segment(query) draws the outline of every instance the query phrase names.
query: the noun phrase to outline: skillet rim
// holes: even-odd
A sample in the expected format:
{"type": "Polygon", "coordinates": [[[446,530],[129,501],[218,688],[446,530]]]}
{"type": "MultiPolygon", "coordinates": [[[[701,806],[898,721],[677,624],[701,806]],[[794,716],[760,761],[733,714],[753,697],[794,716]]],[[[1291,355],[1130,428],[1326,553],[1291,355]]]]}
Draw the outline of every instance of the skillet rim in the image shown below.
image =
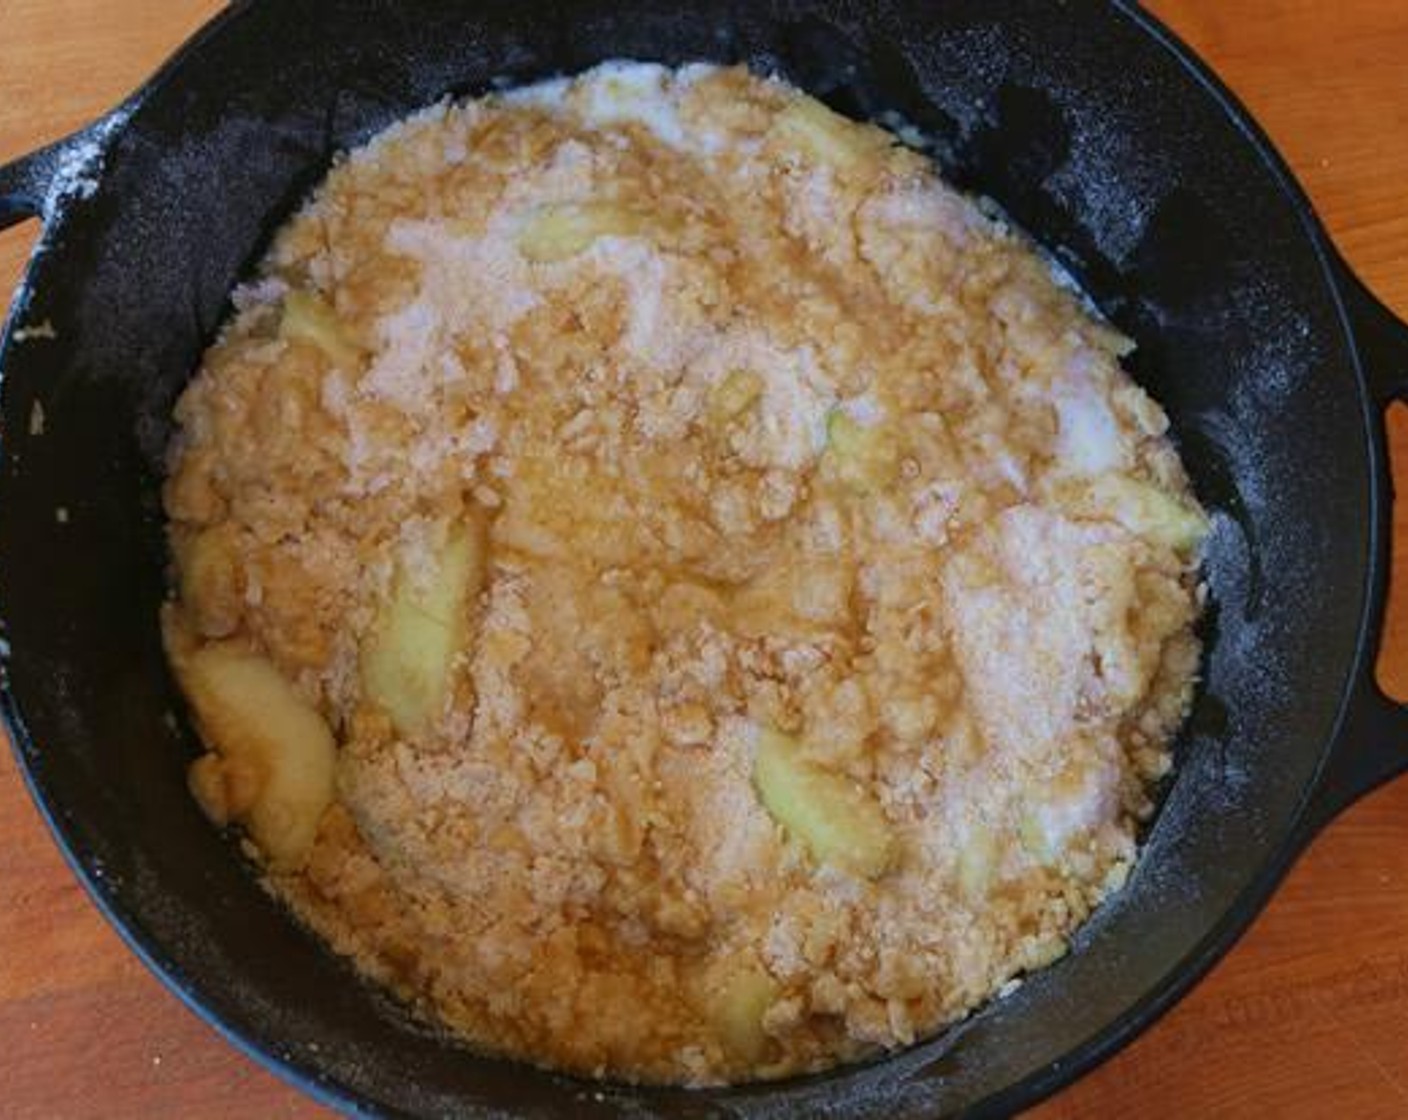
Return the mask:
{"type": "MultiPolygon", "coordinates": [[[[1278,847],[1201,941],[1123,1012],[1051,1064],[1024,1077],[961,1110],[965,1116],[1000,1116],[1034,1105],[1110,1058],[1165,1014],[1230,950],[1272,895],[1298,855],[1327,819],[1314,812],[1363,686],[1366,665],[1372,666],[1387,588],[1386,518],[1391,507],[1384,435],[1348,296],[1354,275],[1341,258],[1303,188],[1252,114],[1202,59],[1161,20],[1132,0],[1110,0],[1108,7],[1162,49],[1240,134],[1292,208],[1320,267],[1346,343],[1363,425],[1366,477],[1367,532],[1357,631],[1336,714],[1312,775],[1283,827],[1278,847]]],[[[0,658],[0,711],[24,785],[66,862],[108,923],[162,985],[241,1053],[326,1107],[356,1116],[413,1116],[402,1107],[359,1091],[285,1050],[261,1032],[237,1024],[240,1007],[214,1011],[205,1001],[198,982],[184,974],[125,901],[126,887],[113,885],[90,861],[31,761],[37,751],[12,688],[8,650],[0,658]]],[[[121,117],[102,139],[111,144],[148,100],[171,87],[207,45],[257,8],[260,0],[233,0],[173,52],[154,74],[115,107],[76,136],[86,135],[121,117]]],[[[58,246],[72,204],[62,197],[44,217],[43,227],[0,336],[0,386],[13,333],[33,289],[37,263],[58,246]]],[[[821,1076],[845,1076],[845,1067],[821,1076]]]]}

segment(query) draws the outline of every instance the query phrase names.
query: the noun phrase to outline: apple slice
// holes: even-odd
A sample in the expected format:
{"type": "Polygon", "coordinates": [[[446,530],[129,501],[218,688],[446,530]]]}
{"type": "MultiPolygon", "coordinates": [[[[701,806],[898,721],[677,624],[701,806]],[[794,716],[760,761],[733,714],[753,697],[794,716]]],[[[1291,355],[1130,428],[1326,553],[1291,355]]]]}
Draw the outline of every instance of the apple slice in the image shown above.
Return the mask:
{"type": "Polygon", "coordinates": [[[772,729],[759,729],[752,774],[755,787],[767,812],[807,847],[814,860],[866,878],[878,878],[891,865],[895,840],[879,803],[851,779],[822,768],[807,759],[798,741],[772,729]]]}
{"type": "Polygon", "coordinates": [[[358,368],[363,352],[349,337],[343,324],[329,304],[317,293],[301,290],[292,290],[285,295],[279,329],[280,337],[290,341],[305,343],[321,351],[335,367],[348,372],[358,368]]]}
{"type": "Polygon", "coordinates": [[[415,735],[442,712],[449,688],[453,658],[463,649],[467,638],[470,601],[482,584],[484,572],[484,543],[480,525],[457,525],[446,534],[443,545],[422,570],[411,572],[403,562],[371,635],[361,651],[361,676],[365,696],[384,709],[401,735],[415,735]]]}
{"type": "Polygon", "coordinates": [[[827,438],[826,453],[831,467],[837,477],[852,489],[862,493],[884,489],[895,479],[899,463],[899,449],[889,431],[881,424],[864,425],[839,408],[828,414],[826,428],[827,438]]]}
{"type": "Polygon", "coordinates": [[[192,792],[207,814],[218,824],[240,822],[276,870],[295,870],[302,864],[315,839],[322,814],[333,799],[336,749],[332,733],[318,712],[266,658],[234,642],[221,642],[185,649],[168,640],[177,677],[192,708],[198,730],[211,752],[193,763],[188,776],[192,792]]]}
{"type": "Polygon", "coordinates": [[[801,94],[779,113],[773,126],[773,134],[784,146],[843,172],[849,172],[864,166],[865,161],[886,150],[892,142],[888,134],[877,128],[859,123],[837,113],[815,98],[801,94]]]}
{"type": "Polygon", "coordinates": [[[244,589],[235,546],[239,532],[232,523],[226,522],[195,532],[180,533],[173,540],[180,578],[180,599],[195,627],[206,638],[222,638],[230,636],[239,626],[244,604],[244,589]]]}
{"type": "Polygon", "coordinates": [[[764,1016],[778,996],[777,985],[765,970],[753,963],[729,962],[712,973],[706,995],[706,1013],[719,1039],[730,1054],[747,1063],[754,1064],[764,1055],[768,1040],[763,1024],[764,1016]]]}
{"type": "Polygon", "coordinates": [[[1209,524],[1205,514],[1194,504],[1149,483],[1125,475],[1105,474],[1069,489],[1063,496],[1077,516],[1114,519],[1135,535],[1178,552],[1189,553],[1197,549],[1208,534],[1209,524]]]}
{"type": "Polygon", "coordinates": [[[957,867],[959,885],[962,896],[971,903],[985,899],[993,880],[997,855],[997,844],[992,832],[981,824],[975,824],[970,829],[959,855],[957,867]]]}
{"type": "Polygon", "coordinates": [[[553,263],[568,259],[584,251],[601,237],[642,235],[650,229],[650,222],[645,214],[613,202],[587,201],[588,202],[548,205],[535,211],[519,233],[518,246],[523,258],[534,263],[553,263]]]}

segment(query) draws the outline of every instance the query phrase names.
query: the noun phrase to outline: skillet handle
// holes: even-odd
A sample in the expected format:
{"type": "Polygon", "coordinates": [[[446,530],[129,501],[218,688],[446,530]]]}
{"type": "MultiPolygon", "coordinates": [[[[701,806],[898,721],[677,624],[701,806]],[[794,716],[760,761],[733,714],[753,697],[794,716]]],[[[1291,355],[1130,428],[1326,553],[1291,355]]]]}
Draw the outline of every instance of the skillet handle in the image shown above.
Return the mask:
{"type": "Polygon", "coordinates": [[[0,231],[32,217],[48,219],[54,200],[77,187],[101,148],[101,142],[109,129],[110,118],[104,118],[81,130],[10,162],[0,163],[0,231]]]}
{"type": "Polygon", "coordinates": [[[1338,814],[1386,782],[1408,770],[1408,709],[1382,694],[1373,678],[1373,656],[1351,697],[1333,749],[1323,771],[1307,812],[1308,835],[1315,835],[1338,814]]]}
{"type": "Polygon", "coordinates": [[[1381,303],[1342,260],[1337,267],[1358,360],[1376,416],[1370,421],[1379,426],[1378,493],[1386,497],[1377,513],[1376,564],[1382,575],[1373,592],[1377,599],[1361,653],[1361,663],[1337,740],[1311,807],[1311,823],[1316,828],[1384,782],[1408,770],[1408,705],[1400,705],[1383,694],[1373,676],[1382,633],[1393,526],[1393,481],[1386,454],[1385,410],[1394,401],[1408,402],[1408,325],[1381,303]]]}

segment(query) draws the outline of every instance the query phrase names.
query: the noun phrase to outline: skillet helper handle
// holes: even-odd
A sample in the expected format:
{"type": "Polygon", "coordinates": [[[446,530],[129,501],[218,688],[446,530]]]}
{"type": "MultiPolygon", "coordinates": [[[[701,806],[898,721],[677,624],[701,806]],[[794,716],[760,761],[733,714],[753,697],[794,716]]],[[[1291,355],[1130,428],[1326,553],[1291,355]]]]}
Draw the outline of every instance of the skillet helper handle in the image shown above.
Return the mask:
{"type": "Polygon", "coordinates": [[[62,182],[75,166],[84,163],[83,153],[90,151],[103,122],[98,121],[88,127],[10,162],[0,162],[0,231],[32,217],[45,218],[51,201],[60,191],[62,182]]]}
{"type": "MultiPolygon", "coordinates": [[[[1383,629],[1383,604],[1378,617],[1371,620],[1359,679],[1355,682],[1335,749],[1320,783],[1314,808],[1316,818],[1321,824],[1384,782],[1408,770],[1408,705],[1401,705],[1383,694],[1375,679],[1375,665],[1383,629]]],[[[1393,481],[1387,457],[1386,408],[1395,401],[1408,402],[1408,325],[1382,304],[1342,261],[1338,266],[1347,317],[1353,329],[1358,361],[1377,415],[1371,421],[1380,426],[1379,492],[1390,498],[1377,513],[1377,560],[1386,574],[1389,570],[1393,532],[1393,481]]]]}
{"type": "Polygon", "coordinates": [[[52,166],[45,158],[48,149],[42,149],[12,163],[0,164],[0,231],[31,217],[37,217],[42,213],[53,173],[52,166]]]}

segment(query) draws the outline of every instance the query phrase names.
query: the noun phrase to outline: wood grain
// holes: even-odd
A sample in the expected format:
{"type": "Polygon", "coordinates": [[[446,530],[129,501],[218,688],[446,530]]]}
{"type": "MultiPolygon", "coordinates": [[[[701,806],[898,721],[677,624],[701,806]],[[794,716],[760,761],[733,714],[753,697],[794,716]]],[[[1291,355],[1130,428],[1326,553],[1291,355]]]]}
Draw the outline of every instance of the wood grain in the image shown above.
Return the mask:
{"type": "MultiPolygon", "coordinates": [[[[1109,1063],[1032,1113],[1046,1120],[1137,1114],[1146,1117],[1396,1117],[1408,1115],[1408,780],[1394,784],[1349,811],[1308,852],[1249,935],[1195,992],[1154,1028],[1109,1063]]],[[[64,866],[30,804],[8,752],[0,753],[0,1115],[14,1119],[312,1117],[325,1113],[231,1049],[147,975],[98,916],[64,866]]],[[[1294,167],[1341,248],[1368,283],[1401,315],[1408,316],[1408,3],[1398,0],[1163,0],[1151,6],[1202,53],[1250,107],[1294,167]]],[[[0,160],[76,127],[122,97],[219,6],[211,0],[0,0],[0,160]]],[[[1408,695],[1408,622],[1395,605],[1381,675],[1408,695]]],[[[35,232],[34,223],[0,235],[0,292],[12,290],[35,232]]],[[[1393,424],[1394,453],[1408,452],[1408,419],[1393,424]]],[[[1408,544],[1408,517],[1397,516],[1394,540],[1408,544]]]]}

